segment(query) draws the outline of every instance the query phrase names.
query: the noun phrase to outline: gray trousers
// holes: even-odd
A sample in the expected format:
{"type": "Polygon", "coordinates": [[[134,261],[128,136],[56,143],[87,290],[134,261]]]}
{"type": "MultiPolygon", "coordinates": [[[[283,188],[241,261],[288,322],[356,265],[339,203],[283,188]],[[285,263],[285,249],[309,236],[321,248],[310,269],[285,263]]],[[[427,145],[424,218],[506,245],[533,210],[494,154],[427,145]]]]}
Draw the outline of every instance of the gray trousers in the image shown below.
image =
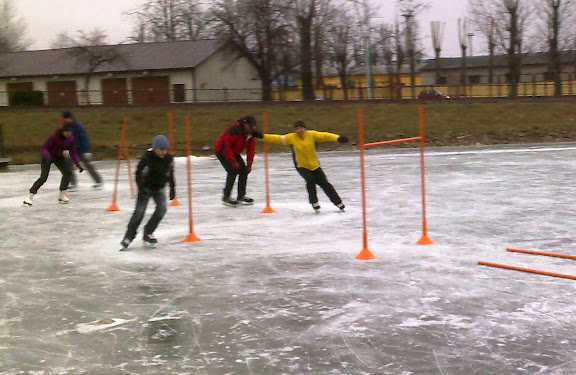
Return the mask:
{"type": "MultiPolygon", "coordinates": [[[[78,157],[82,166],[87,170],[93,179],[95,183],[102,183],[102,179],[91,162],[89,158],[87,158],[85,153],[78,153],[78,157]]],[[[67,163],[71,172],[70,179],[70,186],[77,186],[76,169],[73,160],[69,157],[67,157],[66,160],[67,163]]]]}
{"type": "Polygon", "coordinates": [[[158,189],[158,190],[146,188],[140,188],[138,194],[135,210],[129,222],[127,230],[124,238],[132,241],[136,237],[138,228],[146,212],[148,201],[152,197],[156,205],[156,209],[144,228],[144,235],[148,235],[153,233],[164,216],[167,210],[167,200],[165,194],[164,189],[158,189]]]}

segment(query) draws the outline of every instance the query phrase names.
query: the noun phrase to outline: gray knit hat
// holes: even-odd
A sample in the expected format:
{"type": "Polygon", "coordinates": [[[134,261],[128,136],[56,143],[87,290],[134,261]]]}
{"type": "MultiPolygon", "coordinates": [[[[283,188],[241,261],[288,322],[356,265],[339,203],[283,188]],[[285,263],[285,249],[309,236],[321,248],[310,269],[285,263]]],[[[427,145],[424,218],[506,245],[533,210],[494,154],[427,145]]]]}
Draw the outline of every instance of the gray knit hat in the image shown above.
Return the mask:
{"type": "Polygon", "coordinates": [[[168,149],[170,145],[168,140],[165,136],[161,135],[157,135],[153,140],[152,144],[152,148],[164,148],[168,149]]]}

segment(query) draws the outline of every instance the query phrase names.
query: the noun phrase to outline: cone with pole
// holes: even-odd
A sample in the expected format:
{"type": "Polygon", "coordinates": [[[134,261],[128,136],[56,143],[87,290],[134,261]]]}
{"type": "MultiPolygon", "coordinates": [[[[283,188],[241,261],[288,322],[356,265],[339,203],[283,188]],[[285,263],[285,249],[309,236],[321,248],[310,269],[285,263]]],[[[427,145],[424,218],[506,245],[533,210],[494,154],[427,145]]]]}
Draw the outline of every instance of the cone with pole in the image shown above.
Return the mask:
{"type": "MultiPolygon", "coordinates": [[[[268,160],[267,143],[263,142],[264,161],[265,165],[265,181],[266,201],[266,205],[264,209],[263,209],[261,213],[275,213],[275,211],[271,208],[270,204],[269,181],[268,160]]],[[[266,112],[263,112],[262,116],[263,130],[264,135],[267,131],[268,120],[266,112]]]]}
{"type": "MultiPolygon", "coordinates": [[[[174,157],[175,155],[175,151],[173,137],[173,121],[172,112],[168,112],[167,114],[168,124],[168,137],[170,145],[170,152],[174,157]]],[[[169,203],[169,206],[180,206],[181,204],[176,197],[169,203]]]]}
{"type": "Polygon", "coordinates": [[[190,118],[189,114],[186,114],[185,119],[185,133],[186,147],[187,169],[188,195],[188,203],[189,225],[189,233],[183,242],[196,242],[201,241],[194,233],[193,229],[192,200],[192,193],[191,189],[192,185],[191,176],[191,171],[190,148],[190,118]]]}
{"type": "Polygon", "coordinates": [[[116,203],[117,199],[117,195],[119,174],[121,160],[122,156],[122,152],[125,145],[125,135],[127,127],[127,118],[125,115],[123,122],[118,149],[116,168],[112,201],[111,205],[106,209],[109,211],[118,211],[120,210],[116,203]]]}

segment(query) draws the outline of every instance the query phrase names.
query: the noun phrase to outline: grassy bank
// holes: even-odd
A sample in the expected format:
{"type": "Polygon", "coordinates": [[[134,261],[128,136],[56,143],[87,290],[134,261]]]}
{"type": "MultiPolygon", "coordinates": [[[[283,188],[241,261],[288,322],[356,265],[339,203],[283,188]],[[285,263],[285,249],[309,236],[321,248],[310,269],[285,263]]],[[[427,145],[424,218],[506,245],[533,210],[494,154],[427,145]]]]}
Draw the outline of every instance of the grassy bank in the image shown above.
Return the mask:
{"type": "MultiPolygon", "coordinates": [[[[364,108],[365,130],[365,141],[370,142],[417,135],[417,104],[351,103],[294,103],[273,105],[253,104],[210,105],[178,107],[79,108],[74,110],[76,117],[87,126],[96,159],[109,159],[115,157],[123,116],[127,116],[129,120],[127,139],[130,146],[137,148],[145,148],[156,134],[166,134],[167,123],[166,112],[171,111],[174,118],[174,137],[177,149],[184,149],[184,117],[187,112],[191,115],[191,137],[193,153],[201,155],[207,153],[201,149],[206,146],[212,147],[218,136],[225,127],[236,119],[246,114],[254,114],[261,125],[261,113],[266,110],[269,120],[269,132],[284,133],[292,131],[292,123],[299,118],[306,121],[310,128],[348,135],[354,143],[357,137],[356,113],[358,108],[364,108]]],[[[434,146],[567,141],[576,141],[576,101],[562,102],[448,103],[425,105],[426,144],[434,146]]],[[[0,112],[0,121],[3,125],[6,152],[14,164],[39,163],[39,147],[57,125],[60,111],[55,109],[6,109],[0,112]]],[[[329,144],[324,149],[348,148],[352,146],[329,144]]],[[[270,151],[286,149],[275,145],[270,151]]],[[[133,150],[133,154],[140,154],[140,150],[133,150]]],[[[183,151],[176,151],[177,155],[183,155],[183,151]]]]}

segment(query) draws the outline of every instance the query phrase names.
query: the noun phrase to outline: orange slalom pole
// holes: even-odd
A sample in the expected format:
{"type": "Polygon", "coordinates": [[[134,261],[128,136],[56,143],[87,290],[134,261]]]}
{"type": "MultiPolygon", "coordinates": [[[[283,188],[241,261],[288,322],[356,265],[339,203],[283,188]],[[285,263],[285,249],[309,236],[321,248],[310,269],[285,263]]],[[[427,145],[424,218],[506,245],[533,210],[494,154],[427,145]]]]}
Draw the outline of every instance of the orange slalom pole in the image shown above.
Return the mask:
{"type": "Polygon", "coordinates": [[[537,274],[542,275],[556,277],[569,279],[576,280],[576,276],[572,275],[562,274],[545,271],[538,270],[526,268],[507,265],[482,261],[478,261],[478,264],[493,267],[514,270],[524,272],[537,274]]]}
{"type": "Polygon", "coordinates": [[[127,168],[129,180],[130,189],[131,193],[131,198],[134,199],[135,197],[135,193],[134,184],[132,176],[131,164],[130,159],[129,150],[126,139],[123,140],[124,156],[127,163],[127,168]]]}
{"type": "Polygon", "coordinates": [[[117,162],[115,176],[114,187],[112,199],[112,204],[108,207],[107,211],[119,211],[119,208],[116,203],[117,197],[117,193],[119,174],[121,160],[122,156],[122,152],[123,140],[125,139],[125,135],[127,126],[127,118],[125,115],[121,132],[120,143],[118,149],[117,162]]]}
{"type": "Polygon", "coordinates": [[[356,257],[356,259],[363,260],[375,259],[376,258],[372,252],[368,248],[367,222],[366,215],[366,204],[365,181],[364,154],[364,146],[363,123],[363,109],[358,109],[357,117],[358,127],[358,142],[360,154],[361,185],[362,195],[362,208],[363,230],[363,247],[360,253],[356,257]]]}
{"type": "Polygon", "coordinates": [[[574,255],[561,254],[557,253],[545,252],[541,251],[527,250],[511,248],[507,248],[507,251],[511,252],[526,253],[524,254],[540,255],[554,257],[576,260],[576,256],[574,255]]]}
{"type": "MultiPolygon", "coordinates": [[[[275,211],[271,208],[270,204],[269,181],[268,158],[268,146],[266,142],[263,142],[264,161],[265,167],[265,181],[266,201],[266,205],[264,209],[263,209],[261,213],[274,213],[275,211]]],[[[264,135],[267,131],[268,123],[267,113],[263,111],[262,116],[263,131],[264,135]]]]}
{"type": "Polygon", "coordinates": [[[425,182],[425,174],[424,151],[425,142],[424,133],[424,126],[423,109],[423,105],[420,103],[418,111],[419,136],[420,144],[420,153],[421,185],[422,207],[422,236],[416,244],[419,245],[428,245],[435,243],[428,237],[427,232],[426,207],[425,182]]]}
{"type": "Polygon", "coordinates": [[[391,140],[387,141],[376,142],[364,144],[364,147],[370,147],[374,146],[390,144],[406,142],[412,141],[421,140],[421,136],[417,137],[415,137],[400,139],[391,140]]]}
{"type": "Polygon", "coordinates": [[[202,241],[194,234],[193,227],[192,204],[192,194],[191,190],[192,186],[191,175],[190,145],[190,115],[186,113],[185,120],[185,133],[187,165],[188,196],[188,203],[189,225],[189,233],[187,237],[182,242],[195,242],[202,241]]]}
{"type": "MultiPolygon", "coordinates": [[[[169,142],[170,144],[170,152],[172,156],[175,156],[175,150],[173,138],[173,119],[172,112],[168,112],[167,114],[168,124],[168,130],[167,128],[169,142]]],[[[175,197],[169,204],[169,206],[179,206],[181,205],[177,198],[175,197]]]]}

